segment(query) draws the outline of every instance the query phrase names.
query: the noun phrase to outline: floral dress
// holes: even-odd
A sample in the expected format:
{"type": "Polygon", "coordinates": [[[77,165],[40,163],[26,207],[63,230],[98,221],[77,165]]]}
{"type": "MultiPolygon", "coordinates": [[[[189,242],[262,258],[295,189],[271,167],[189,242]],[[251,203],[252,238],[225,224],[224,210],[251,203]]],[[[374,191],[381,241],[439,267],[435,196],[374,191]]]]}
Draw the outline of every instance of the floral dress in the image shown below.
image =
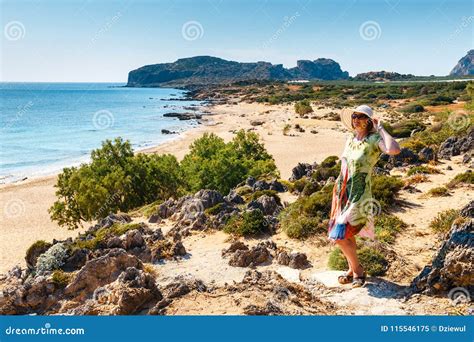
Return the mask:
{"type": "Polygon", "coordinates": [[[381,154],[381,150],[378,144],[381,139],[380,133],[371,133],[360,141],[354,140],[355,135],[352,135],[346,142],[344,150],[341,158],[341,170],[333,189],[332,202],[328,231],[328,237],[331,241],[349,238],[357,234],[374,239],[374,231],[373,216],[380,212],[380,204],[372,198],[371,186],[372,170],[381,154]]]}

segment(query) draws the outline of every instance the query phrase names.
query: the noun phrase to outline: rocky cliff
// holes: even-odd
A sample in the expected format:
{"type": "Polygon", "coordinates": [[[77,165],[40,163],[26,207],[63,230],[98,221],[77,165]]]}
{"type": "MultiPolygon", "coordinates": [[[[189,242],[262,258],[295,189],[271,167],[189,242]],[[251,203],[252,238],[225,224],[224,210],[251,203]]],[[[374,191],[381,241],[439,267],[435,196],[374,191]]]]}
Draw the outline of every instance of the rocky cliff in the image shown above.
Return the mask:
{"type": "Polygon", "coordinates": [[[348,73],[343,71],[338,63],[330,59],[321,58],[313,61],[307,60],[299,60],[295,68],[286,69],[280,64],[274,65],[268,62],[242,63],[209,56],[198,56],[179,59],[175,62],[149,65],[134,70],[129,73],[127,86],[132,87],[186,86],[191,85],[230,83],[241,81],[258,80],[286,80],[315,79],[328,80],[345,79],[349,77],[348,73]]]}
{"type": "Polygon", "coordinates": [[[450,74],[450,75],[459,76],[474,75],[474,50],[470,50],[463,58],[461,58],[454,68],[452,70],[450,74]]]}

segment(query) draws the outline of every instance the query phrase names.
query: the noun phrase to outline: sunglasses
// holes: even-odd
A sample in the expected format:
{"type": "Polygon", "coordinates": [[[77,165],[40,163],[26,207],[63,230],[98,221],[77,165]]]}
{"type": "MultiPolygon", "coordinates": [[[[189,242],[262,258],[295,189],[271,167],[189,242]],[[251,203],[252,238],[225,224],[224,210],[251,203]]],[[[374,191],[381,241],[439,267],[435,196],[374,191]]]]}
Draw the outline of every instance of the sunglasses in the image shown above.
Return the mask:
{"type": "Polygon", "coordinates": [[[368,116],[364,114],[359,114],[353,113],[351,116],[352,119],[368,119],[368,116]]]}

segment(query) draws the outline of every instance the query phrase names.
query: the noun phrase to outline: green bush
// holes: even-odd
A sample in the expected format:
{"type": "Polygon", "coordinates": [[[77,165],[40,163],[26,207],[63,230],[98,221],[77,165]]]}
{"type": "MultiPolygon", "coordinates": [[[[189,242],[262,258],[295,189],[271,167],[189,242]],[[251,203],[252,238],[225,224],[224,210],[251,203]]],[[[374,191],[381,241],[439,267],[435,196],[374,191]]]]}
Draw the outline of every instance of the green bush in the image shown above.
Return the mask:
{"type": "Polygon", "coordinates": [[[416,120],[405,120],[400,122],[393,125],[384,124],[384,127],[387,131],[391,135],[396,138],[405,138],[410,137],[412,131],[416,130],[419,131],[426,129],[426,126],[422,123],[416,120]]]}
{"type": "Polygon", "coordinates": [[[407,227],[406,223],[394,215],[382,214],[375,216],[374,222],[375,230],[375,234],[377,239],[382,242],[391,244],[395,241],[395,237],[399,232],[407,227]]]}
{"type": "Polygon", "coordinates": [[[303,100],[298,102],[295,105],[295,112],[301,116],[314,112],[308,100],[303,100]]]}
{"type": "Polygon", "coordinates": [[[430,167],[423,165],[419,165],[421,166],[416,166],[409,169],[407,173],[407,176],[411,176],[412,175],[421,173],[422,174],[439,174],[440,172],[440,171],[432,167],[430,167]]]}
{"type": "Polygon", "coordinates": [[[311,176],[314,179],[318,181],[326,180],[330,177],[337,178],[340,172],[340,162],[338,156],[329,156],[319,165],[316,168],[311,176]]]}
{"type": "Polygon", "coordinates": [[[443,234],[448,232],[450,229],[455,219],[459,217],[459,211],[454,209],[450,209],[438,213],[438,215],[431,221],[429,226],[434,232],[443,234]]]}
{"type": "Polygon", "coordinates": [[[433,188],[428,191],[428,195],[435,196],[433,197],[437,197],[450,196],[449,189],[445,187],[436,187],[434,188],[433,188]]]}
{"type": "MultiPolygon", "coordinates": [[[[384,255],[375,249],[370,247],[364,246],[357,251],[358,258],[363,268],[365,269],[366,273],[372,276],[379,276],[384,275],[387,269],[389,264],[387,260],[384,255]]],[[[348,269],[348,264],[346,259],[342,252],[339,248],[335,248],[329,255],[328,266],[330,269],[339,270],[344,270],[348,269]]]]}
{"type": "Polygon", "coordinates": [[[113,141],[106,140],[100,149],[91,152],[91,164],[83,164],[79,167],[64,168],[62,173],[58,177],[56,188],[57,200],[49,210],[52,220],[57,221],[59,225],[66,226],[73,229],[79,227],[82,221],[89,221],[106,217],[110,213],[115,213],[119,211],[127,212],[135,208],[151,203],[160,199],[166,199],[171,196],[176,196],[182,193],[182,177],[178,163],[175,157],[171,155],[148,155],[142,154],[134,155],[130,143],[118,138],[113,141]]]}
{"type": "Polygon", "coordinates": [[[254,210],[246,211],[240,215],[238,214],[231,217],[227,222],[223,230],[227,233],[234,234],[238,236],[253,236],[268,232],[268,225],[262,212],[259,208],[254,210]]]}
{"type": "Polygon", "coordinates": [[[61,270],[55,270],[52,275],[52,282],[57,286],[60,288],[65,288],[70,282],[72,278],[72,275],[61,270]]]}
{"type": "Polygon", "coordinates": [[[190,151],[183,159],[181,163],[181,168],[189,190],[193,192],[203,189],[214,189],[224,194],[250,176],[258,178],[263,175],[270,175],[278,177],[279,174],[272,156],[267,152],[263,144],[259,142],[259,138],[257,134],[253,132],[246,132],[240,129],[231,142],[225,143],[223,139],[212,133],[206,133],[200,138],[196,140],[192,143],[190,151]]]}
{"type": "Polygon", "coordinates": [[[474,184],[474,173],[470,171],[466,171],[466,172],[456,175],[447,185],[448,188],[453,188],[459,184],[461,183],[470,184],[474,184]]]}
{"type": "Polygon", "coordinates": [[[382,175],[373,177],[372,188],[372,194],[375,200],[376,200],[380,203],[381,209],[385,209],[389,207],[393,204],[396,197],[398,193],[404,185],[403,181],[398,178],[391,176],[382,175]]]}
{"type": "Polygon", "coordinates": [[[423,106],[419,104],[412,104],[405,106],[402,110],[402,112],[409,113],[417,113],[424,112],[425,110],[423,106]]]}
{"type": "Polygon", "coordinates": [[[334,183],[327,185],[320,190],[311,194],[310,196],[304,196],[300,197],[279,213],[280,226],[285,233],[291,238],[303,239],[315,234],[327,232],[327,223],[331,207],[332,197],[332,190],[334,183]]]}

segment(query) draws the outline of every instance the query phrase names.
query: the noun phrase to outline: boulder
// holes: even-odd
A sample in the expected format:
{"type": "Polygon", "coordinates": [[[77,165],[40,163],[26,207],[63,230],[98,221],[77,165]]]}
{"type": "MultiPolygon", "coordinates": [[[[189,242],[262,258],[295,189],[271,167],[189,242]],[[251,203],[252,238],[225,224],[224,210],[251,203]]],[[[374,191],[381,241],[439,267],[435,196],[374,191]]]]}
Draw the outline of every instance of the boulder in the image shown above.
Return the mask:
{"type": "Polygon", "coordinates": [[[237,267],[243,267],[256,266],[271,261],[271,255],[268,249],[263,245],[259,244],[259,245],[253,247],[249,250],[244,250],[240,249],[235,251],[231,256],[229,260],[229,265],[237,267]]]}
{"type": "Polygon", "coordinates": [[[313,166],[311,164],[305,163],[298,163],[297,166],[292,169],[292,174],[289,179],[292,183],[293,182],[302,178],[305,176],[310,176],[313,170],[313,166]]]}
{"type": "Polygon", "coordinates": [[[82,298],[83,299],[93,293],[96,288],[112,282],[125,270],[129,267],[134,267],[138,269],[142,269],[142,263],[136,256],[129,254],[123,249],[116,248],[111,250],[105,255],[87,262],[75,276],[65,289],[65,294],[70,296],[82,298]]]}
{"type": "MultiPolygon", "coordinates": [[[[463,218],[465,219],[455,220],[448,234],[446,239],[437,252],[430,266],[425,266],[421,273],[413,280],[412,285],[418,291],[423,291],[429,293],[434,293],[444,291],[448,291],[455,287],[464,287],[472,291],[474,282],[474,241],[473,218],[463,218]]],[[[470,209],[461,210],[466,214],[470,209]]],[[[473,205],[469,204],[470,208],[473,205]]]]}

